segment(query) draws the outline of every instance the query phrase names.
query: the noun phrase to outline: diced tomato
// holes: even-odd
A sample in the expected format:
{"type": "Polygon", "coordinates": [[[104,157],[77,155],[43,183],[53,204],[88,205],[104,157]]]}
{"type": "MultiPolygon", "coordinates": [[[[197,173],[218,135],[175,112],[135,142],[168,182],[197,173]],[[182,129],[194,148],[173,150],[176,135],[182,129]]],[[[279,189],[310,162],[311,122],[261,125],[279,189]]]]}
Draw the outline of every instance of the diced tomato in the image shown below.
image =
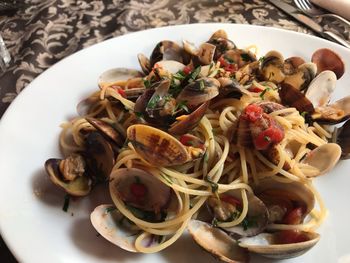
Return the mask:
{"type": "Polygon", "coordinates": [[[263,110],[261,107],[255,104],[250,104],[245,108],[243,113],[242,116],[244,118],[251,122],[254,122],[261,118],[262,118],[263,110]]]}
{"type": "Polygon", "coordinates": [[[119,88],[118,91],[118,92],[122,97],[126,98],[127,97],[125,91],[124,90],[119,88]]]}
{"type": "Polygon", "coordinates": [[[271,125],[268,129],[266,129],[259,134],[254,140],[254,144],[256,149],[259,150],[263,150],[267,149],[270,145],[271,144],[276,144],[280,142],[283,138],[284,137],[284,133],[282,129],[275,125],[271,125]]]}
{"type": "Polygon", "coordinates": [[[220,62],[220,66],[224,68],[230,64],[225,60],[223,56],[222,56],[217,60],[220,62]]]}
{"type": "Polygon", "coordinates": [[[190,74],[193,69],[193,67],[189,65],[187,66],[185,66],[183,70],[184,74],[186,75],[190,74]]]}
{"type": "Polygon", "coordinates": [[[241,207],[242,205],[240,201],[233,197],[229,195],[221,195],[220,198],[220,200],[224,202],[229,203],[234,206],[237,207],[241,207]]]}
{"type": "Polygon", "coordinates": [[[231,73],[235,73],[238,69],[238,65],[236,64],[228,64],[228,65],[224,67],[224,70],[231,73]]]}
{"type": "Polygon", "coordinates": [[[189,135],[185,134],[181,136],[180,139],[179,139],[182,144],[188,146],[192,146],[193,142],[193,137],[189,135]]]}
{"type": "Polygon", "coordinates": [[[117,91],[122,97],[126,98],[126,94],[124,90],[118,86],[110,86],[117,91]]]}
{"type": "Polygon", "coordinates": [[[134,196],[138,199],[142,198],[146,195],[147,189],[145,185],[141,183],[133,183],[132,185],[131,183],[130,190],[131,192],[133,196],[134,196]]]}
{"type": "Polygon", "coordinates": [[[282,223],[291,225],[300,224],[302,220],[302,215],[303,217],[304,211],[305,209],[302,207],[297,207],[288,212],[287,213],[284,217],[282,221],[282,223]]]}
{"type": "Polygon", "coordinates": [[[255,86],[252,86],[247,89],[251,92],[258,93],[263,91],[263,90],[255,86]]]}
{"type": "Polygon", "coordinates": [[[279,244],[287,244],[304,242],[309,240],[309,237],[308,239],[307,235],[300,231],[296,230],[285,230],[278,232],[276,235],[276,239],[275,241],[279,244]]]}

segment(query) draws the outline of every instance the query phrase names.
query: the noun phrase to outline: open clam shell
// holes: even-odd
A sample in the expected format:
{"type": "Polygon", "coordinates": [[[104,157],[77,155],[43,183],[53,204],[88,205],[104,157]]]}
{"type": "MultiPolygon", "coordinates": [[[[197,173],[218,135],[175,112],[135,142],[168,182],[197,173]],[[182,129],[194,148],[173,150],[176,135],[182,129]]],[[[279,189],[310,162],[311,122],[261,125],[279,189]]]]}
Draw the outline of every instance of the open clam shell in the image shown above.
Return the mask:
{"type": "Polygon", "coordinates": [[[115,170],[111,173],[109,185],[110,193],[112,197],[120,199],[127,204],[146,211],[158,212],[165,208],[169,205],[171,194],[171,188],[166,185],[159,180],[151,173],[141,168],[122,168],[115,170]]]}
{"type": "Polygon", "coordinates": [[[136,70],[127,68],[114,68],[108,70],[104,72],[99,76],[98,83],[99,87],[101,88],[105,86],[109,86],[114,84],[118,85],[119,81],[121,83],[125,83],[127,80],[142,77],[143,75],[142,73],[136,70]]]}
{"type": "MultiPolygon", "coordinates": [[[[256,235],[264,230],[268,223],[268,218],[269,216],[268,211],[264,203],[252,193],[247,193],[248,197],[248,204],[249,202],[248,211],[246,217],[242,223],[236,226],[223,228],[225,231],[234,236],[252,236],[256,235]]],[[[231,190],[220,195],[220,202],[214,197],[210,198],[207,203],[210,210],[217,220],[221,221],[223,216],[230,214],[230,218],[232,215],[232,213],[238,212],[239,206],[234,202],[242,203],[242,198],[241,194],[239,190],[231,190]]]]}
{"type": "Polygon", "coordinates": [[[131,225],[121,213],[116,209],[114,205],[100,205],[94,209],[90,216],[90,219],[93,226],[99,234],[112,243],[125,250],[132,252],[137,252],[134,244],[136,239],[141,231],[136,225],[131,225]]]}
{"type": "Polygon", "coordinates": [[[166,166],[181,165],[192,159],[186,148],[183,144],[174,137],[167,133],[163,131],[150,126],[139,124],[130,126],[127,130],[127,137],[134,147],[136,151],[140,156],[153,165],[158,166],[166,166]]]}
{"type": "Polygon", "coordinates": [[[288,211],[297,208],[301,208],[303,212],[300,216],[300,221],[302,221],[311,211],[314,207],[315,203],[315,198],[312,191],[304,184],[300,182],[294,181],[288,183],[284,183],[274,180],[270,178],[266,178],[261,180],[258,185],[254,188],[254,192],[259,199],[262,200],[268,209],[269,213],[269,220],[271,223],[280,222],[284,219],[288,211]]]}
{"type": "Polygon", "coordinates": [[[330,70],[334,72],[337,77],[337,79],[340,79],[343,75],[345,71],[345,67],[344,63],[342,59],[338,54],[331,50],[327,48],[322,48],[315,51],[312,56],[311,61],[317,65],[318,73],[319,73],[326,70],[330,70]]]}
{"type": "Polygon", "coordinates": [[[316,171],[312,171],[306,174],[309,177],[314,177],[322,175],[326,173],[332,169],[337,163],[339,160],[342,153],[342,149],[341,148],[338,144],[334,143],[328,143],[318,147],[313,150],[304,158],[302,162],[307,164],[317,169],[314,170],[316,171]]]}
{"type": "Polygon", "coordinates": [[[239,247],[236,240],[232,238],[223,231],[218,228],[213,227],[207,223],[201,221],[195,220],[190,220],[188,226],[188,230],[195,242],[205,250],[210,253],[216,258],[224,262],[237,263],[249,262],[249,255],[245,249],[239,247]]]}
{"type": "Polygon", "coordinates": [[[320,239],[320,235],[314,232],[303,232],[300,234],[304,235],[306,241],[295,243],[280,244],[279,240],[279,232],[274,233],[262,233],[256,236],[252,237],[247,237],[239,239],[239,246],[247,249],[251,252],[253,252],[268,258],[283,259],[291,258],[299,256],[303,254],[313,247],[320,239]]]}
{"type": "Polygon", "coordinates": [[[87,177],[84,175],[78,176],[71,180],[66,180],[59,167],[59,166],[62,161],[61,159],[57,159],[51,158],[53,159],[48,159],[45,163],[45,168],[49,176],[49,177],[53,183],[61,188],[69,194],[75,196],[85,196],[90,193],[92,184],[91,179],[87,177]]]}

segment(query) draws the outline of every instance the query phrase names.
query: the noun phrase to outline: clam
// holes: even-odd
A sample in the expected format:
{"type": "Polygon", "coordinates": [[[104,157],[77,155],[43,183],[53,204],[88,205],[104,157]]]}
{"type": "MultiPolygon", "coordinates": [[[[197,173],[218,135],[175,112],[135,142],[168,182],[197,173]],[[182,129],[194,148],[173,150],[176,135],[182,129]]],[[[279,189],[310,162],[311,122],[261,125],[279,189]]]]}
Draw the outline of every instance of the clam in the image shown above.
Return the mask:
{"type": "Polygon", "coordinates": [[[122,147],[124,143],[125,139],[120,130],[119,131],[115,129],[119,126],[116,125],[115,128],[110,124],[100,119],[89,117],[84,118],[95,128],[99,131],[108,139],[117,144],[117,146],[122,147]]]}
{"type": "Polygon", "coordinates": [[[259,69],[259,63],[258,61],[254,61],[254,62],[248,64],[242,67],[237,71],[236,70],[235,76],[236,80],[242,85],[247,85],[247,84],[252,82],[256,77],[257,74],[256,74],[259,69]]]}
{"type": "Polygon", "coordinates": [[[305,60],[303,58],[294,56],[295,57],[290,57],[285,60],[283,66],[283,71],[288,75],[294,74],[295,72],[299,66],[305,63],[305,60]]]}
{"type": "Polygon", "coordinates": [[[341,155],[341,159],[346,159],[350,158],[350,120],[346,121],[342,127],[338,129],[335,129],[333,139],[334,143],[335,142],[340,146],[342,151],[341,155]]]}
{"type": "Polygon", "coordinates": [[[178,121],[172,124],[168,131],[172,134],[179,135],[184,134],[194,129],[198,124],[204,115],[209,106],[209,102],[206,102],[201,105],[195,110],[191,113],[187,115],[182,115],[178,117],[178,121]]]}
{"type": "Polygon", "coordinates": [[[307,186],[300,182],[295,181],[287,183],[278,182],[270,178],[267,178],[260,181],[258,185],[254,188],[254,192],[259,199],[262,200],[268,209],[269,213],[269,222],[273,223],[296,224],[300,224],[311,211],[314,207],[315,203],[315,199],[313,193],[307,186]]]}
{"type": "Polygon", "coordinates": [[[307,88],[316,75],[317,68],[315,64],[313,63],[304,63],[298,67],[294,73],[290,75],[286,75],[284,81],[282,82],[290,85],[299,90],[303,90],[307,88]]]}
{"type": "Polygon", "coordinates": [[[248,94],[248,93],[241,85],[237,80],[231,78],[223,77],[222,77],[217,80],[220,82],[219,94],[217,97],[217,99],[227,98],[231,98],[240,99],[244,94],[248,94]]]}
{"type": "Polygon", "coordinates": [[[162,40],[164,41],[159,42],[154,49],[150,57],[150,65],[153,67],[158,61],[165,60],[173,60],[177,61],[181,63],[187,63],[186,59],[185,58],[185,54],[183,49],[176,43],[172,41],[166,40],[162,40]]]}
{"type": "Polygon", "coordinates": [[[345,69],[345,66],[343,61],[339,55],[333,51],[329,49],[325,48],[321,48],[314,52],[312,56],[311,61],[317,65],[317,73],[321,73],[322,71],[329,70],[334,72],[337,77],[337,79],[340,79],[344,73],[345,69]]]}
{"type": "Polygon", "coordinates": [[[247,237],[239,239],[239,246],[247,249],[251,252],[253,252],[268,258],[283,259],[296,257],[302,255],[314,246],[320,239],[320,235],[314,232],[300,232],[289,230],[291,231],[282,231],[271,233],[260,233],[259,235],[252,237],[247,237]],[[288,237],[292,236],[292,238],[288,237]]]}
{"type": "Polygon", "coordinates": [[[153,66],[156,68],[160,68],[164,70],[169,73],[174,74],[184,69],[185,65],[177,61],[171,60],[163,60],[158,62],[153,66]]]}
{"type": "Polygon", "coordinates": [[[342,149],[341,148],[338,144],[334,143],[327,143],[316,148],[309,153],[307,155],[303,160],[302,162],[307,164],[317,169],[314,170],[316,171],[308,172],[306,175],[309,177],[313,177],[325,174],[329,171],[336,165],[339,160],[342,153],[342,149]]]}
{"type": "Polygon", "coordinates": [[[151,173],[147,171],[144,167],[137,168],[120,168],[112,172],[110,178],[109,187],[112,198],[114,201],[114,198],[121,199],[125,204],[142,210],[143,211],[148,211],[158,213],[169,205],[171,196],[171,188],[164,184],[151,173]]]}
{"type": "Polygon", "coordinates": [[[201,104],[212,99],[218,95],[219,93],[220,82],[213,78],[209,78],[205,77],[196,80],[190,83],[186,86],[183,89],[179,94],[176,99],[178,103],[185,101],[186,101],[188,106],[191,108],[201,104]]]}
{"type": "Polygon", "coordinates": [[[277,83],[281,83],[285,78],[285,74],[283,70],[284,57],[283,56],[280,52],[276,51],[272,50],[274,51],[269,51],[264,57],[264,59],[261,63],[260,67],[261,71],[261,74],[264,80],[273,81],[271,82],[277,83]]]}
{"type": "Polygon", "coordinates": [[[125,85],[126,81],[130,79],[139,78],[143,76],[143,74],[137,70],[125,68],[113,68],[102,73],[99,78],[98,80],[98,84],[100,88],[107,86],[117,85],[125,85]]]}
{"type": "Polygon", "coordinates": [[[201,221],[195,220],[190,220],[188,226],[188,230],[195,242],[205,250],[210,253],[216,258],[224,262],[237,263],[249,262],[249,255],[246,249],[240,248],[237,243],[237,241],[232,238],[223,231],[218,228],[213,227],[207,223],[201,221]]]}
{"type": "Polygon", "coordinates": [[[86,159],[85,159],[87,166],[88,172],[91,177],[98,181],[103,181],[107,180],[115,162],[115,154],[113,148],[109,142],[98,132],[90,132],[87,136],[85,141],[86,153],[86,159]]]}
{"type": "Polygon", "coordinates": [[[151,72],[152,68],[149,58],[147,58],[144,54],[140,53],[137,57],[138,57],[138,61],[142,70],[144,74],[148,75],[151,72]]]}
{"type": "Polygon", "coordinates": [[[187,53],[191,55],[193,64],[196,66],[201,65],[208,65],[213,62],[216,46],[210,43],[205,43],[201,44],[198,49],[193,43],[192,43],[185,40],[183,41],[184,49],[187,53]]]}
{"type": "Polygon", "coordinates": [[[237,65],[238,69],[244,66],[257,60],[255,55],[251,52],[246,50],[240,49],[232,49],[228,50],[222,55],[225,60],[237,65]]]}
{"type": "Polygon", "coordinates": [[[107,240],[121,248],[127,251],[133,252],[137,252],[134,244],[139,234],[142,232],[136,225],[130,224],[128,220],[116,209],[114,205],[100,205],[94,209],[90,216],[90,219],[93,226],[98,233],[107,240]]]}
{"type": "Polygon", "coordinates": [[[315,108],[320,107],[327,105],[330,99],[331,95],[335,89],[337,80],[336,76],[332,71],[326,70],[327,71],[323,71],[315,78],[313,80],[310,84],[305,94],[306,98],[308,98],[315,108]]]}
{"type": "Polygon", "coordinates": [[[75,196],[84,196],[88,194],[91,190],[91,179],[86,176],[85,171],[85,164],[83,158],[79,155],[73,155],[68,157],[64,160],[58,159],[48,159],[45,163],[45,168],[48,175],[52,182],[64,190],[69,194],[75,196]]]}
{"type": "Polygon", "coordinates": [[[220,29],[216,31],[211,35],[211,36],[209,40],[209,41],[215,39],[219,39],[221,38],[228,39],[228,36],[225,30],[221,29],[220,29]]]}
{"type": "MultiPolygon", "coordinates": [[[[264,230],[268,223],[268,211],[264,203],[258,198],[254,194],[248,193],[248,203],[249,203],[247,215],[246,216],[242,223],[233,227],[228,227],[222,228],[231,235],[238,236],[252,236],[256,235],[264,230]]],[[[232,217],[238,217],[240,213],[240,209],[242,208],[242,198],[240,192],[236,190],[232,190],[219,195],[220,200],[216,197],[211,197],[207,200],[207,204],[214,217],[220,222],[231,221],[235,218],[232,217]]]]}
{"type": "Polygon", "coordinates": [[[350,96],[347,96],[331,104],[324,106],[316,108],[314,113],[312,114],[312,118],[318,122],[320,123],[331,124],[336,124],[344,121],[350,118],[350,96]]]}
{"type": "Polygon", "coordinates": [[[194,158],[198,158],[204,153],[202,149],[193,148],[184,146],[181,142],[174,137],[167,133],[163,131],[150,126],[139,124],[130,126],[127,130],[127,137],[134,147],[136,152],[144,159],[154,166],[169,166],[180,165],[186,163],[194,158]]]}

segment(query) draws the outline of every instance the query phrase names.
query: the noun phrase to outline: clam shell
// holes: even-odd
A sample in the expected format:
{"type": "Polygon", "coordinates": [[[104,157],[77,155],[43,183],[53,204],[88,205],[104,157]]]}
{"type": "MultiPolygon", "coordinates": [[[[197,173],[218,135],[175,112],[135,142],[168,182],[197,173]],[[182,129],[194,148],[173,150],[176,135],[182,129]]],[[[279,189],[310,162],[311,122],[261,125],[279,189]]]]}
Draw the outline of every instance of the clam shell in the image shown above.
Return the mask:
{"type": "Polygon", "coordinates": [[[134,147],[136,151],[140,156],[151,164],[157,166],[167,166],[180,165],[190,160],[190,156],[186,149],[187,148],[178,141],[178,140],[169,134],[161,130],[154,128],[150,126],[139,124],[130,126],[127,130],[127,137],[134,147]]]}
{"type": "Polygon", "coordinates": [[[207,223],[201,221],[195,220],[190,220],[188,226],[188,230],[192,237],[198,245],[218,259],[224,262],[237,263],[249,262],[249,256],[246,250],[239,247],[236,241],[228,235],[223,231],[218,228],[213,227],[207,223]]]}
{"type": "Polygon", "coordinates": [[[303,254],[313,247],[320,239],[320,235],[316,233],[312,232],[302,232],[309,237],[309,240],[304,242],[287,244],[279,244],[275,243],[275,234],[267,233],[262,233],[256,236],[252,237],[248,237],[239,239],[239,246],[247,249],[251,252],[253,252],[265,257],[279,259],[284,259],[291,258],[299,256],[303,254]]]}
{"type": "Polygon", "coordinates": [[[94,209],[90,216],[91,223],[97,232],[103,237],[110,242],[127,251],[132,252],[137,252],[134,244],[136,239],[141,231],[138,227],[129,225],[122,225],[128,221],[123,219],[126,218],[116,209],[114,205],[100,205],[94,209]]]}

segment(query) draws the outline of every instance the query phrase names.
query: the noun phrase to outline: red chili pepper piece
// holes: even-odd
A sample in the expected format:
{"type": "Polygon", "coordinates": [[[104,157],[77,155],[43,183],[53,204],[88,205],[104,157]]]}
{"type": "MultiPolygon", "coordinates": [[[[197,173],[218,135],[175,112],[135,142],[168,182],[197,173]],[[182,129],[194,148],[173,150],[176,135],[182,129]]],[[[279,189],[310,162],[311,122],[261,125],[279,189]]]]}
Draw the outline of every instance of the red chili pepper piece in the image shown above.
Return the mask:
{"type": "Polygon", "coordinates": [[[285,230],[278,232],[276,235],[276,240],[277,244],[287,244],[304,242],[309,240],[308,236],[302,232],[298,230],[285,230]]]}
{"type": "Polygon", "coordinates": [[[142,198],[146,195],[147,189],[145,185],[141,183],[133,183],[132,185],[131,183],[130,190],[131,192],[133,196],[134,196],[138,199],[142,198]]]}
{"type": "Polygon", "coordinates": [[[230,64],[225,60],[226,59],[222,56],[217,60],[220,62],[220,66],[225,68],[226,67],[230,64]]]}
{"type": "Polygon", "coordinates": [[[238,69],[238,65],[236,64],[228,64],[228,65],[224,67],[224,70],[231,73],[235,73],[238,69]]]}
{"type": "Polygon", "coordinates": [[[121,88],[118,86],[110,86],[117,91],[122,97],[126,98],[127,97],[125,91],[121,88]]]}
{"type": "Polygon", "coordinates": [[[255,104],[249,104],[244,110],[242,117],[251,122],[254,122],[261,118],[262,118],[263,110],[261,107],[255,104]]]}

